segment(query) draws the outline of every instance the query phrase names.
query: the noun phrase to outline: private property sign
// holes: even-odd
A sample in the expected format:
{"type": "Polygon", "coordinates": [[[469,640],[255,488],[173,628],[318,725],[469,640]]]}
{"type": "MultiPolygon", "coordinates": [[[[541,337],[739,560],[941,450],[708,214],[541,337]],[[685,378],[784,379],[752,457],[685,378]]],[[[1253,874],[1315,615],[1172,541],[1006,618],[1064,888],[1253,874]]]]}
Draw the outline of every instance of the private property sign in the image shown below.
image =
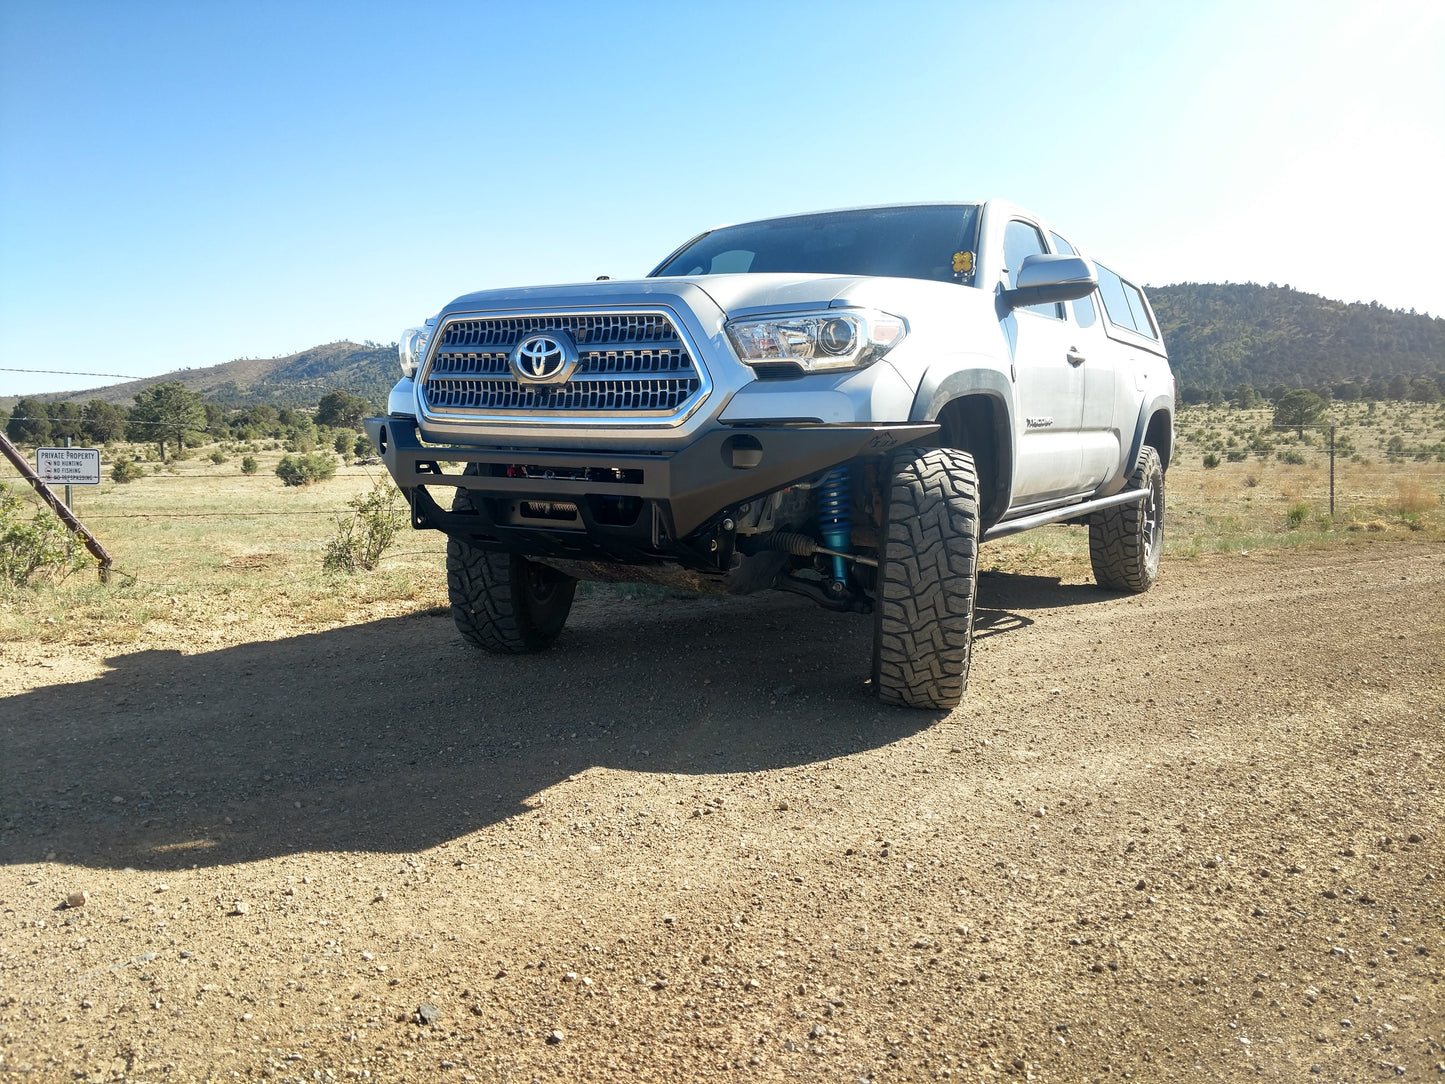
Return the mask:
{"type": "Polygon", "coordinates": [[[55,485],[98,485],[101,480],[101,454],[99,449],[88,448],[41,447],[36,449],[37,474],[45,483],[55,485]]]}

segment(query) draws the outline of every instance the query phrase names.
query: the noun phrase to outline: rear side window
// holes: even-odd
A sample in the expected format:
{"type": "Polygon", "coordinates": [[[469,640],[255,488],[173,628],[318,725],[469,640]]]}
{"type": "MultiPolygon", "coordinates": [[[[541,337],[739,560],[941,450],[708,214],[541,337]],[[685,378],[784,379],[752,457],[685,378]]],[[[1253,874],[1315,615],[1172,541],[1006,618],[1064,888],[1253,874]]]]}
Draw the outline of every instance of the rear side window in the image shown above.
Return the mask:
{"type": "Polygon", "coordinates": [[[1109,321],[1118,327],[1133,331],[1157,342],[1158,336],[1149,318],[1147,306],[1139,289],[1102,265],[1096,265],[1099,279],[1099,290],[1109,321]]]}

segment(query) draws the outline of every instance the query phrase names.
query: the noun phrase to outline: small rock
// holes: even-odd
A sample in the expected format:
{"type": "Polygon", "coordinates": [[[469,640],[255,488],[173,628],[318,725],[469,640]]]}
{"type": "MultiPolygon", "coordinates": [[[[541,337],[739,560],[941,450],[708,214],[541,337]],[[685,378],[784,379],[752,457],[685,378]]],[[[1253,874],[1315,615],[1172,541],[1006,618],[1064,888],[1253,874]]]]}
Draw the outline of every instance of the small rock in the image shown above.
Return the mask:
{"type": "Polygon", "coordinates": [[[89,898],[88,892],[84,890],[78,890],[68,894],[65,902],[67,907],[72,908],[77,908],[85,906],[89,898]]]}
{"type": "Polygon", "coordinates": [[[249,905],[243,901],[236,901],[233,907],[232,915],[245,916],[249,911],[249,905]]]}
{"type": "Polygon", "coordinates": [[[1324,898],[1333,900],[1337,898],[1337,892],[1333,889],[1326,889],[1323,893],[1324,898]]]}
{"type": "Polygon", "coordinates": [[[1012,1058],[1012,1064],[1015,1069],[1021,1071],[1026,1068],[1025,1060],[1019,1057],[1012,1058]]]}
{"type": "Polygon", "coordinates": [[[1146,887],[1146,883],[1144,879],[1139,879],[1134,886],[1136,890],[1143,891],[1146,887]]]}
{"type": "Polygon", "coordinates": [[[749,991],[755,991],[760,989],[760,983],[755,979],[749,979],[744,983],[744,988],[749,991]]]}
{"type": "Polygon", "coordinates": [[[568,971],[563,974],[562,979],[563,983],[573,983],[577,982],[579,977],[577,973],[573,971],[568,971]]]}
{"type": "Polygon", "coordinates": [[[663,923],[670,926],[675,925],[676,921],[676,916],[669,913],[667,913],[662,916],[663,923]]]}
{"type": "Polygon", "coordinates": [[[787,811],[791,808],[787,801],[782,801],[777,804],[777,811],[787,811]]]}
{"type": "Polygon", "coordinates": [[[422,1003],[418,1006],[417,1013],[417,1019],[424,1025],[430,1026],[434,1024],[439,1020],[440,1016],[439,1010],[434,1006],[428,1003],[422,1003]]]}
{"type": "Polygon", "coordinates": [[[565,1037],[565,1032],[561,1029],[553,1029],[546,1037],[547,1044],[552,1045],[557,1045],[564,1041],[565,1037]]]}
{"type": "Polygon", "coordinates": [[[1407,842],[1414,844],[1422,842],[1422,838],[1420,834],[1416,833],[1410,833],[1407,838],[1407,842]]]}
{"type": "Polygon", "coordinates": [[[822,1038],[828,1035],[828,1030],[825,1025],[818,1023],[813,1026],[809,1033],[809,1037],[814,1040],[822,1038]]]}

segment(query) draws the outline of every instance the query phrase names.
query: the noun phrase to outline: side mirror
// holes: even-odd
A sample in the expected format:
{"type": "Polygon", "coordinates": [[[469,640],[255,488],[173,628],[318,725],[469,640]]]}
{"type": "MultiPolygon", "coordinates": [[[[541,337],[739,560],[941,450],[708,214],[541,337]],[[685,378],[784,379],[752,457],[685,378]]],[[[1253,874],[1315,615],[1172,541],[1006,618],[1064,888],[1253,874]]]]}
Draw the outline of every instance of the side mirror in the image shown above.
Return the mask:
{"type": "Polygon", "coordinates": [[[1078,256],[1037,254],[1025,257],[1015,276],[1015,286],[1002,294],[1004,303],[1012,308],[1044,303],[1062,302],[1085,297],[1098,287],[1097,273],[1090,261],[1078,256]]]}

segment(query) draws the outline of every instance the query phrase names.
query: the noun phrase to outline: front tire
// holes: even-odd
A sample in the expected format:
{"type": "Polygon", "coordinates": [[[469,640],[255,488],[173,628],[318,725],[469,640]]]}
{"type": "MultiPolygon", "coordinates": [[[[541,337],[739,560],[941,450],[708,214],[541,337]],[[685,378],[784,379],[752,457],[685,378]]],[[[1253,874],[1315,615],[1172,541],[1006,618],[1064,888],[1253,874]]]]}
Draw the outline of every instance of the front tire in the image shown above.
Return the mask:
{"type": "Polygon", "coordinates": [[[1127,483],[1129,489],[1148,489],[1148,496],[1138,503],[1115,507],[1093,515],[1089,522],[1090,557],[1096,583],[1102,587],[1139,593],[1149,590],[1158,575],[1162,548],[1165,507],[1164,472],[1157,451],[1147,446],[1142,450],[1137,464],[1127,483]]]}
{"type": "MultiPolygon", "coordinates": [[[[577,580],[519,555],[487,551],[456,538],[448,538],[446,565],[450,608],[455,624],[464,639],[480,649],[499,654],[529,654],[547,649],[560,634],[570,612],[577,580]]],[[[466,513],[474,510],[470,491],[458,488],[451,510],[466,513]]],[[[464,473],[476,474],[478,469],[470,464],[464,473]]]]}
{"type": "Polygon", "coordinates": [[[953,449],[906,449],[894,454],[888,476],[884,545],[880,553],[875,611],[873,678],[876,694],[885,702],[927,709],[953,709],[967,688],[975,604],[979,526],[978,482],[973,457],[953,449]]]}
{"type": "Polygon", "coordinates": [[[543,651],[553,643],[566,623],[575,592],[575,579],[519,555],[486,551],[452,537],[447,546],[447,581],[452,616],[461,635],[473,645],[493,653],[524,654],[543,651]]]}

